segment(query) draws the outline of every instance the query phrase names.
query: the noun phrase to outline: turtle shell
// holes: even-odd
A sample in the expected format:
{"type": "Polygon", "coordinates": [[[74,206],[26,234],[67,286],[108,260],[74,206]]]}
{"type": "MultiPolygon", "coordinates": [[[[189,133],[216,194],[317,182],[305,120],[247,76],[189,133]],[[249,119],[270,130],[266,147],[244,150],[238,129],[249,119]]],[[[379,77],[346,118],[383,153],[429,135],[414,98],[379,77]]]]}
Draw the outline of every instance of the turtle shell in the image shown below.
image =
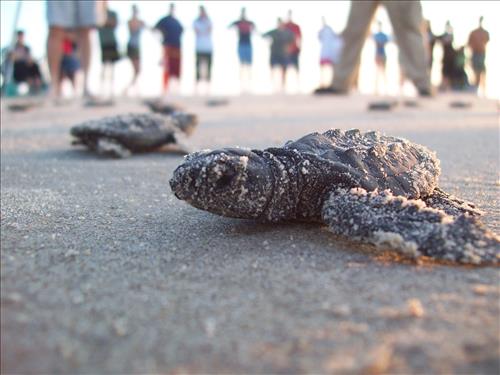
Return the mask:
{"type": "MultiPolygon", "coordinates": [[[[389,189],[394,195],[400,195],[410,198],[419,198],[428,196],[437,185],[438,177],[440,173],[439,161],[434,153],[423,146],[411,142],[405,139],[382,135],[378,132],[373,132],[362,133],[356,129],[345,131],[333,129],[322,134],[314,133],[305,136],[296,141],[286,143],[284,148],[298,151],[300,153],[320,159],[342,164],[351,169],[359,182],[360,186],[370,191],[389,189]]],[[[323,169],[321,173],[332,173],[328,163],[321,163],[323,169]]]]}
{"type": "Polygon", "coordinates": [[[104,138],[110,139],[115,141],[132,151],[145,151],[156,148],[164,144],[175,142],[174,133],[180,131],[187,132],[196,122],[195,116],[179,113],[168,117],[155,114],[129,114],[103,118],[96,120],[92,120],[76,125],[71,128],[71,135],[75,137],[81,142],[90,146],[95,145],[99,139],[104,138]]]}

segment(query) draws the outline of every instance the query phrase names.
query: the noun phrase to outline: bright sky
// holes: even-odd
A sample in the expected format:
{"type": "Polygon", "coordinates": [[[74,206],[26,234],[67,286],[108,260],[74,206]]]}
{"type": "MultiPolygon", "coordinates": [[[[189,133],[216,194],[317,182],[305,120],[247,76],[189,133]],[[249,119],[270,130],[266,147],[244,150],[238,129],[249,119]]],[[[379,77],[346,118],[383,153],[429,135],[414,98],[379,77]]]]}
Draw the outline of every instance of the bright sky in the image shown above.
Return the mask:
{"type": "MultiPolygon", "coordinates": [[[[289,91],[307,93],[317,86],[320,78],[319,59],[320,46],[317,36],[323,14],[334,29],[339,32],[344,28],[349,9],[349,1],[269,1],[263,2],[241,1],[174,1],[178,18],[185,28],[183,40],[183,76],[181,82],[181,93],[192,94],[194,87],[194,35],[192,24],[197,15],[200,3],[205,5],[214,26],[213,94],[237,94],[239,90],[239,70],[236,50],[237,40],[236,31],[227,29],[228,25],[239,17],[241,7],[246,6],[248,18],[256,22],[258,33],[253,36],[254,46],[253,85],[255,93],[270,93],[273,89],[269,62],[269,42],[258,35],[275,27],[277,16],[286,17],[287,9],[292,9],[294,21],[301,26],[303,33],[303,47],[301,57],[300,88],[293,84],[295,80],[290,80],[289,91]]],[[[424,17],[430,19],[433,31],[438,34],[442,33],[446,20],[450,20],[455,29],[455,45],[462,45],[466,43],[469,32],[476,27],[480,14],[485,16],[485,28],[491,33],[486,62],[488,70],[487,93],[489,97],[500,98],[500,43],[500,27],[497,21],[500,10],[500,1],[455,2],[443,1],[422,1],[424,17]]],[[[27,43],[31,46],[34,57],[44,58],[47,33],[45,0],[22,1],[18,28],[25,30],[27,43]]],[[[143,72],[141,76],[141,92],[145,95],[154,95],[160,92],[161,78],[161,52],[159,35],[148,30],[141,35],[143,72]]],[[[369,39],[363,51],[359,90],[366,93],[374,92],[373,68],[374,45],[369,39]]],[[[0,4],[1,9],[1,47],[7,46],[11,41],[15,11],[18,1],[2,0],[0,4]]],[[[151,1],[137,1],[140,11],[140,17],[151,27],[167,12],[169,2],[151,1]]],[[[117,11],[120,23],[117,32],[119,43],[124,53],[128,37],[126,22],[130,16],[131,1],[109,1],[110,8],[117,11]]],[[[392,44],[388,49],[389,92],[395,94],[397,90],[399,77],[396,47],[392,44]]],[[[129,61],[124,58],[116,64],[116,92],[121,92],[131,77],[132,71],[129,61]]],[[[95,52],[91,68],[91,88],[98,92],[100,71],[99,52],[95,52]]],[[[384,8],[380,7],[376,18],[382,21],[387,32],[391,34],[391,28],[384,8]]],[[[434,84],[439,81],[439,61],[432,74],[434,84]]],[[[98,37],[93,34],[93,44],[98,47],[98,37]]],[[[440,53],[439,47],[434,56],[439,59],[440,53]]]]}

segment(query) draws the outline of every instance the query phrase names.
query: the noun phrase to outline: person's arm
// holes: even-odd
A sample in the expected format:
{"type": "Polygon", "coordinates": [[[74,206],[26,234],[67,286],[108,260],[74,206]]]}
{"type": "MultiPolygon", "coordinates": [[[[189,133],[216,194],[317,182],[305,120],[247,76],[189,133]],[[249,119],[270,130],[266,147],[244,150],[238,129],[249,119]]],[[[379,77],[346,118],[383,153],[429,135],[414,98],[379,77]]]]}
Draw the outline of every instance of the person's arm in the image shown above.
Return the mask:
{"type": "Polygon", "coordinates": [[[301,29],[297,24],[297,29],[296,44],[300,51],[302,43],[302,38],[301,29]]]}
{"type": "Polygon", "coordinates": [[[262,34],[262,37],[272,37],[272,35],[274,31],[275,30],[271,30],[267,32],[262,34]]]}

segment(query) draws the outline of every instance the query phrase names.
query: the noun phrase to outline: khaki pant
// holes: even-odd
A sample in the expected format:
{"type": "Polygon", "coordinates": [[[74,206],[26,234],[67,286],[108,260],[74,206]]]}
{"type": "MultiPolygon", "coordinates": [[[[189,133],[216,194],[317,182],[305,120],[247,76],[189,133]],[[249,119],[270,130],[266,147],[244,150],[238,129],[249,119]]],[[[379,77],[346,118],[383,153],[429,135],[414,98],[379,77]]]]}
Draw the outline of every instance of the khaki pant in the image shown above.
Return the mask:
{"type": "Polygon", "coordinates": [[[401,67],[406,77],[412,80],[418,90],[430,90],[430,78],[427,63],[427,55],[421,30],[422,22],[422,13],[420,1],[364,1],[351,1],[351,7],[346,28],[343,33],[343,49],[340,61],[336,68],[333,83],[334,88],[343,91],[348,91],[352,86],[359,69],[361,51],[370,30],[372,20],[378,5],[382,3],[386,7],[394,32],[395,38],[399,48],[399,58],[401,67]]]}

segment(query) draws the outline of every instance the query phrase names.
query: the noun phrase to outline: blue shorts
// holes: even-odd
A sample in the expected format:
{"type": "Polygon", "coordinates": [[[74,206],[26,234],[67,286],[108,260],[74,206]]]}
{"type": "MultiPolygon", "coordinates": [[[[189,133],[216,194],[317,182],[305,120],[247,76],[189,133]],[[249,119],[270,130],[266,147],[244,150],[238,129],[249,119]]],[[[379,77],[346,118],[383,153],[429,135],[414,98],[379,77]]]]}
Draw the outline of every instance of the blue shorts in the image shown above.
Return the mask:
{"type": "Polygon", "coordinates": [[[239,44],[238,47],[238,53],[239,59],[241,64],[246,64],[250,65],[252,62],[252,46],[249,44],[239,44]]]}
{"type": "Polygon", "coordinates": [[[271,67],[273,67],[277,66],[286,67],[288,64],[288,60],[287,56],[275,55],[271,55],[270,59],[270,63],[271,67]]]}

